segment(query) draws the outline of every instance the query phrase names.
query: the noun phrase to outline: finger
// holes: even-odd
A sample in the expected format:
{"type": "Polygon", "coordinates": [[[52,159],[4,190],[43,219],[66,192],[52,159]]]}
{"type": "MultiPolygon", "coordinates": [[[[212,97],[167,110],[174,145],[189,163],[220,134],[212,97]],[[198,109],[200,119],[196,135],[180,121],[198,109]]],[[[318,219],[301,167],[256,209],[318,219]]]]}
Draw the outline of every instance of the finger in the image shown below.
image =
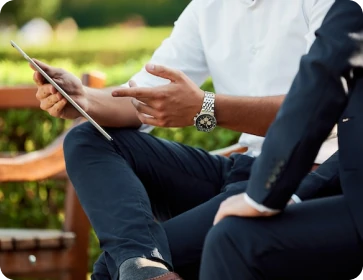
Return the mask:
{"type": "MultiPolygon", "coordinates": [[[[58,68],[53,67],[47,64],[36,59],[33,59],[34,62],[45,72],[50,76],[52,77],[56,75],[56,74],[60,74],[63,73],[63,70],[58,68]]],[[[33,66],[31,67],[35,70],[36,70],[33,66]]]]}
{"type": "Polygon", "coordinates": [[[224,207],[221,206],[218,211],[214,219],[213,225],[215,225],[220,222],[223,218],[227,216],[225,211],[224,207]]]}
{"type": "Polygon", "coordinates": [[[40,106],[42,110],[48,110],[57,104],[61,99],[57,94],[53,94],[55,95],[50,95],[50,96],[42,100],[41,101],[40,106]]]}
{"type": "Polygon", "coordinates": [[[129,86],[132,87],[137,87],[137,85],[135,81],[131,80],[129,82],[129,86]]]}
{"type": "Polygon", "coordinates": [[[29,64],[30,68],[35,71],[39,71],[30,63],[29,64]]]}
{"type": "Polygon", "coordinates": [[[58,102],[53,105],[48,111],[51,116],[58,117],[62,117],[62,112],[67,103],[67,100],[63,98],[58,102]]]}
{"type": "Polygon", "coordinates": [[[155,118],[157,118],[158,113],[155,109],[144,103],[132,97],[131,102],[138,112],[141,113],[146,114],[155,118]]]}
{"type": "Polygon", "coordinates": [[[157,120],[151,116],[146,115],[142,113],[140,113],[137,111],[136,110],[136,114],[140,121],[144,124],[145,124],[153,126],[159,126],[157,120]]]}
{"type": "Polygon", "coordinates": [[[40,86],[36,94],[36,98],[41,101],[42,99],[46,98],[50,95],[58,93],[57,92],[57,91],[53,86],[49,84],[45,84],[45,85],[40,86]]]}
{"type": "Polygon", "coordinates": [[[290,199],[287,204],[290,205],[295,204],[295,201],[292,199],[290,199]]]}
{"type": "Polygon", "coordinates": [[[162,77],[160,78],[168,79],[173,82],[176,82],[184,79],[184,73],[179,70],[172,69],[164,66],[151,64],[147,64],[145,67],[146,71],[155,76],[162,77]]]}
{"type": "Polygon", "coordinates": [[[40,86],[47,83],[46,79],[38,72],[36,70],[33,75],[33,79],[35,83],[39,86],[40,86]]]}
{"type": "Polygon", "coordinates": [[[138,99],[141,100],[140,98],[147,98],[145,99],[152,98],[156,98],[160,97],[160,95],[157,88],[147,88],[133,87],[131,88],[120,88],[112,92],[112,96],[117,97],[133,97],[138,99]]]}

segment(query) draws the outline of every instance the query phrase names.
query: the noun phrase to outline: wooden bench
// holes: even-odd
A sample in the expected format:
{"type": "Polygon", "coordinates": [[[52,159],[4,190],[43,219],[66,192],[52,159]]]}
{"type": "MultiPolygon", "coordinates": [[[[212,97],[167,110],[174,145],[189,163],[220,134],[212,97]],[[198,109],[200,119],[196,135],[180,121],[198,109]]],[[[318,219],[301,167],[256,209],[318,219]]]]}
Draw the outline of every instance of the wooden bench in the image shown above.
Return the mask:
{"type": "MultiPolygon", "coordinates": [[[[85,280],[88,272],[88,254],[90,227],[88,220],[79,203],[73,187],[66,174],[63,152],[63,140],[67,132],[64,132],[50,145],[42,150],[10,157],[0,155],[0,184],[6,182],[21,182],[38,181],[48,179],[58,179],[65,180],[66,193],[65,206],[65,221],[62,229],[58,230],[32,229],[0,229],[0,268],[7,277],[33,277],[37,279],[45,277],[52,277],[64,280],[85,280]]],[[[28,108],[39,109],[39,101],[35,99],[36,86],[23,86],[21,87],[0,87],[0,110],[28,108]]],[[[85,85],[98,88],[103,87],[105,79],[96,74],[83,75],[82,80],[85,85]]],[[[74,120],[73,127],[84,120],[74,120]]]]}

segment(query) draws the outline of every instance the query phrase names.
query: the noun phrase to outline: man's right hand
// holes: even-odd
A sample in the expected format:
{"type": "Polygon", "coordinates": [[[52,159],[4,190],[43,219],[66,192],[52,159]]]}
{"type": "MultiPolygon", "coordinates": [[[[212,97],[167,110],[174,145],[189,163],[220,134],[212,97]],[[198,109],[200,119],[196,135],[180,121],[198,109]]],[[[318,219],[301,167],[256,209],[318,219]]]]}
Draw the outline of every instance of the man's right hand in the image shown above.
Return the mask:
{"type": "MultiPolygon", "coordinates": [[[[38,87],[38,90],[35,97],[40,101],[40,108],[45,111],[46,111],[52,116],[67,119],[74,119],[81,116],[81,115],[52,85],[47,82],[43,76],[32,67],[35,72],[34,73],[33,78],[38,87]]],[[[80,79],[68,72],[62,69],[50,66],[37,60],[34,60],[37,64],[40,67],[67,93],[68,93],[75,102],[87,112],[88,106],[88,102],[86,96],[86,91],[80,79]]]]}

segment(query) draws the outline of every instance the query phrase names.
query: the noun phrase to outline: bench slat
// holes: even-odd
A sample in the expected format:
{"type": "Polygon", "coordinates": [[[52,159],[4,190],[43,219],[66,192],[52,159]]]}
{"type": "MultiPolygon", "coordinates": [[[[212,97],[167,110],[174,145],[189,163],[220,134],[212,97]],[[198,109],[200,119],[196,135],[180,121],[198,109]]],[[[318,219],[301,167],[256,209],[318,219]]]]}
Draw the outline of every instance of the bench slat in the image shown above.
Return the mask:
{"type": "Polygon", "coordinates": [[[26,108],[39,109],[39,102],[36,98],[37,87],[33,85],[29,86],[7,87],[0,87],[0,109],[17,109],[26,108]]]}
{"type": "Polygon", "coordinates": [[[56,230],[52,230],[14,229],[0,229],[0,251],[17,251],[39,249],[69,248],[74,244],[76,236],[73,232],[65,232],[56,230]]]}

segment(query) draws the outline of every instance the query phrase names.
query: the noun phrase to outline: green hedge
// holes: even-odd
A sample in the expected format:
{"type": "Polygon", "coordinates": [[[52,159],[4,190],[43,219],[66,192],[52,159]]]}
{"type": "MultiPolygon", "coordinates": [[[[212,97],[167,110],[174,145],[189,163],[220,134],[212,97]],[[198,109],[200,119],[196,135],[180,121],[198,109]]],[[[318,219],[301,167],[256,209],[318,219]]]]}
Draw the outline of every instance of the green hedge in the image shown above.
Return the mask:
{"type": "Polygon", "coordinates": [[[134,15],[138,15],[142,17],[147,24],[153,26],[170,26],[177,18],[191,0],[131,0],[104,0],[102,1],[92,0],[17,0],[6,4],[2,10],[0,20],[9,20],[14,22],[19,25],[23,24],[27,21],[35,17],[41,17],[54,23],[63,18],[73,17],[82,28],[94,26],[108,26],[122,22],[128,19],[134,15]]]}
{"type": "MultiPolygon", "coordinates": [[[[50,43],[40,46],[28,46],[19,39],[15,41],[27,52],[30,57],[46,60],[52,60],[56,59],[71,61],[75,66],[93,63],[97,63],[110,66],[121,63],[125,63],[132,59],[140,60],[140,57],[150,56],[163,40],[168,37],[171,31],[171,27],[147,28],[142,27],[138,28],[115,28],[99,29],[101,28],[82,30],[72,42],[62,41],[55,37],[50,43]]],[[[17,51],[10,46],[10,40],[16,37],[15,33],[9,35],[0,42],[0,63],[5,60],[16,61],[24,61],[17,51]]]]}
{"type": "Polygon", "coordinates": [[[77,23],[82,27],[97,26],[103,26],[108,25],[126,20],[132,15],[139,15],[143,17],[147,24],[152,26],[171,25],[177,18],[190,1],[190,0],[138,0],[134,0],[130,1],[126,0],[106,0],[102,1],[90,0],[79,0],[75,1],[71,0],[63,0],[62,7],[60,13],[60,17],[71,16],[76,19],[77,23]]]}

